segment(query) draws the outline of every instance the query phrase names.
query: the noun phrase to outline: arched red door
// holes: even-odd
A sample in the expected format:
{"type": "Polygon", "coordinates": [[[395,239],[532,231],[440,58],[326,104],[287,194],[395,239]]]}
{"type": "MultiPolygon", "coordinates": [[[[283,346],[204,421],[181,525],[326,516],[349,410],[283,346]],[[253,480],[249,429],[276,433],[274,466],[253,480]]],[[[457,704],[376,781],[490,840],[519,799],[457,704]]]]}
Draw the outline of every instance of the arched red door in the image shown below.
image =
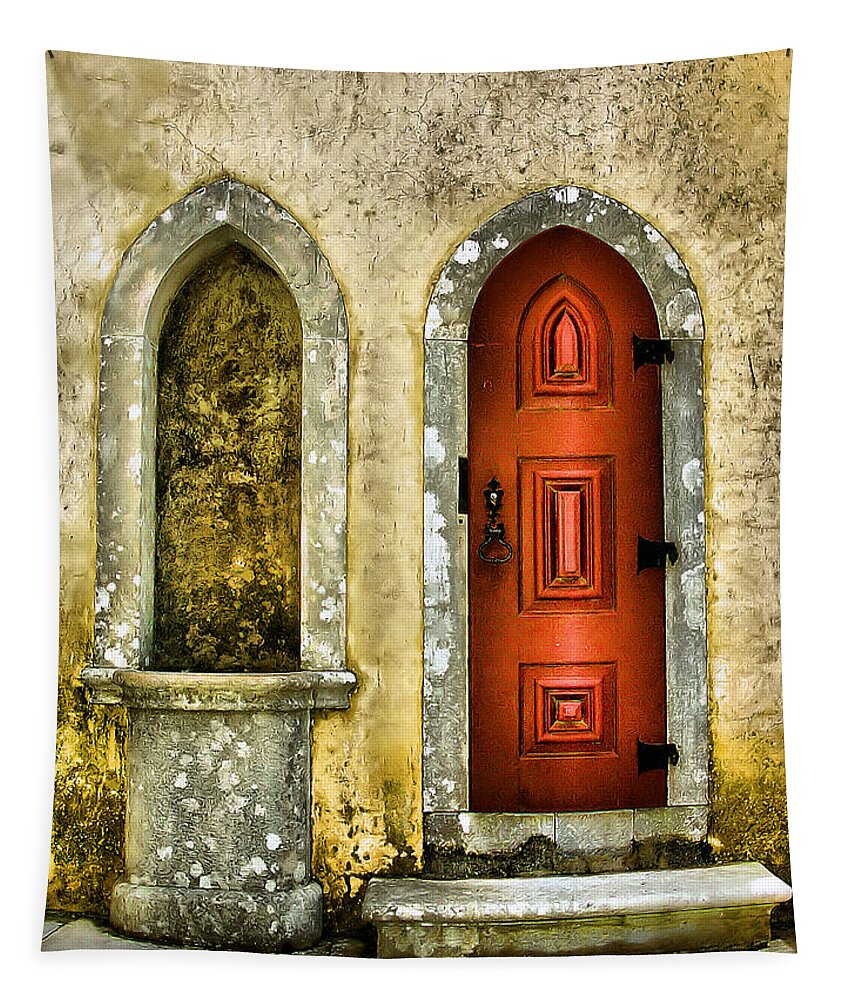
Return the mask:
{"type": "Polygon", "coordinates": [[[477,811],[585,811],[666,804],[666,770],[645,770],[637,746],[665,741],[664,569],[652,566],[639,572],[639,537],[655,542],[663,539],[660,379],[657,364],[635,365],[633,337],[659,340],[658,326],[651,300],[636,272],[614,249],[582,231],[559,226],[527,241],[497,267],[482,289],[472,317],[469,346],[469,538],[471,706],[471,807],[477,811]]]}

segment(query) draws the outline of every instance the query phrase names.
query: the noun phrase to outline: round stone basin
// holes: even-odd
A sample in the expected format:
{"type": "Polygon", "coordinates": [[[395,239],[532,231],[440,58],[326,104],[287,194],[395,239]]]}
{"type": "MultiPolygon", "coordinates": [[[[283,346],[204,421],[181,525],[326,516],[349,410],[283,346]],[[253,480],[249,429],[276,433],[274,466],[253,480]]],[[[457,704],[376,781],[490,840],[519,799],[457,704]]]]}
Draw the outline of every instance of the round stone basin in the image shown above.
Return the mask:
{"type": "Polygon", "coordinates": [[[97,703],[125,705],[128,717],[126,756],[127,812],[125,832],[125,871],[112,892],[110,918],[113,926],[132,936],[204,947],[259,951],[283,951],[311,946],[321,935],[322,889],[311,877],[311,747],[310,734],[312,709],[346,709],[357,678],[350,671],[303,671],[279,673],[192,673],[90,668],[83,673],[97,703]]]}

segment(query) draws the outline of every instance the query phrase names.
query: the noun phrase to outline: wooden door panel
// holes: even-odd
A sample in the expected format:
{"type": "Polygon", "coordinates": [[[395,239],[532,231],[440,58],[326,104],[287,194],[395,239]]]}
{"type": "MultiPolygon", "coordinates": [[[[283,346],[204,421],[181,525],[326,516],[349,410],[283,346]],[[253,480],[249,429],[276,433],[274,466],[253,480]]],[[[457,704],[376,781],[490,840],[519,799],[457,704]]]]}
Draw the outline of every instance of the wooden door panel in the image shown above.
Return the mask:
{"type": "Polygon", "coordinates": [[[519,560],[521,577],[521,613],[576,613],[613,607],[612,557],[614,548],[613,526],[612,461],[610,457],[593,458],[522,459],[519,476],[521,515],[519,560]]]}
{"type": "Polygon", "coordinates": [[[519,409],[607,407],[611,398],[610,337],[604,312],[594,296],[578,282],[560,273],[536,292],[521,318],[518,341],[519,409]]]}
{"type": "Polygon", "coordinates": [[[620,255],[589,235],[564,227],[534,237],[503,261],[486,282],[472,316],[469,351],[470,625],[471,806],[480,811],[570,811],[660,805],[665,803],[665,772],[637,773],[637,739],[661,743],[665,740],[664,573],[657,569],[637,574],[637,537],[662,539],[660,375],[651,365],[633,371],[632,336],[659,337],[652,303],[638,276],[620,255]],[[477,557],[487,518],[481,491],[494,475],[505,489],[501,517],[516,554],[511,562],[492,566],[477,557]]]}
{"type": "Polygon", "coordinates": [[[616,743],[616,663],[570,664],[520,664],[521,757],[600,756],[614,754],[616,743]]]}

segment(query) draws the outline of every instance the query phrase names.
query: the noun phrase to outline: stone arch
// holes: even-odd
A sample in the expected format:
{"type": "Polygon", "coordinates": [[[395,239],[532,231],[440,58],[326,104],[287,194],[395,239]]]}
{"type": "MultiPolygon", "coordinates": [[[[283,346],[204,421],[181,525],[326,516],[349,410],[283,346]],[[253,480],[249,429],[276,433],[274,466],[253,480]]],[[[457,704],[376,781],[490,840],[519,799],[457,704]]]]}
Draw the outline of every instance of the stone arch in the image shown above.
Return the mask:
{"type": "Polygon", "coordinates": [[[707,825],[708,765],[702,367],[703,318],[696,289],[683,260],[667,239],[650,223],[616,199],[576,186],[558,186],[535,192],[503,208],[460,242],[438,275],[428,304],[425,326],[424,505],[424,610],[423,775],[426,842],[432,846],[482,852],[511,850],[536,833],[551,837],[561,849],[626,852],[631,842],[665,834],[696,840],[704,839],[707,825]],[[661,337],[673,341],[674,362],[662,366],[662,395],[665,537],[676,541],[681,557],[666,573],[666,661],[669,740],[680,747],[680,764],[670,770],[666,808],[591,814],[477,814],[469,811],[468,737],[469,729],[467,642],[467,518],[458,508],[459,463],[467,454],[467,336],[472,311],[483,284],[499,262],[528,238],[557,225],[582,229],[611,246],[631,263],[647,288],[657,314],[661,337]]]}
{"type": "Polygon", "coordinates": [[[235,180],[224,179],[193,191],[161,213],[125,252],[102,316],[98,440],[97,547],[94,670],[88,672],[101,700],[109,700],[109,674],[119,668],[151,668],[153,628],[157,350],[162,319],[175,293],[200,263],[231,243],[239,243],[277,271],[296,301],[302,328],[301,667],[316,670],[339,669],[345,662],[346,514],[347,489],[347,321],[342,296],[326,259],[305,229],[284,209],[263,194],[235,180]]]}

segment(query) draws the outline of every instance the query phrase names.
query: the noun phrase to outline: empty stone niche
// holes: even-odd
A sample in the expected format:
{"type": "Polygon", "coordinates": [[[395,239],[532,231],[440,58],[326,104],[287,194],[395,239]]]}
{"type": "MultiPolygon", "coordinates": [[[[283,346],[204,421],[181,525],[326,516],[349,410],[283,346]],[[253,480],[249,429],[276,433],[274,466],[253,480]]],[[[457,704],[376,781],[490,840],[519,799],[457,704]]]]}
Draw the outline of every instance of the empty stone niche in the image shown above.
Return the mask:
{"type": "Polygon", "coordinates": [[[301,326],[294,298],[276,273],[250,251],[235,243],[203,262],[178,292],[166,315],[159,344],[156,473],[156,525],[153,665],[158,670],[278,671],[298,668],[300,661],[300,604],[301,326]]]}
{"type": "Polygon", "coordinates": [[[275,951],[309,946],[321,935],[322,893],[310,870],[310,710],[347,708],[356,677],[345,669],[347,327],[342,298],[326,261],[304,228],[269,198],[237,182],[224,180],[191,193],[156,219],[126,253],[106,305],[101,330],[97,577],[94,664],[82,673],[97,702],[126,705],[128,717],[125,874],[112,891],[111,922],[125,934],[216,948],[275,951]]]}

